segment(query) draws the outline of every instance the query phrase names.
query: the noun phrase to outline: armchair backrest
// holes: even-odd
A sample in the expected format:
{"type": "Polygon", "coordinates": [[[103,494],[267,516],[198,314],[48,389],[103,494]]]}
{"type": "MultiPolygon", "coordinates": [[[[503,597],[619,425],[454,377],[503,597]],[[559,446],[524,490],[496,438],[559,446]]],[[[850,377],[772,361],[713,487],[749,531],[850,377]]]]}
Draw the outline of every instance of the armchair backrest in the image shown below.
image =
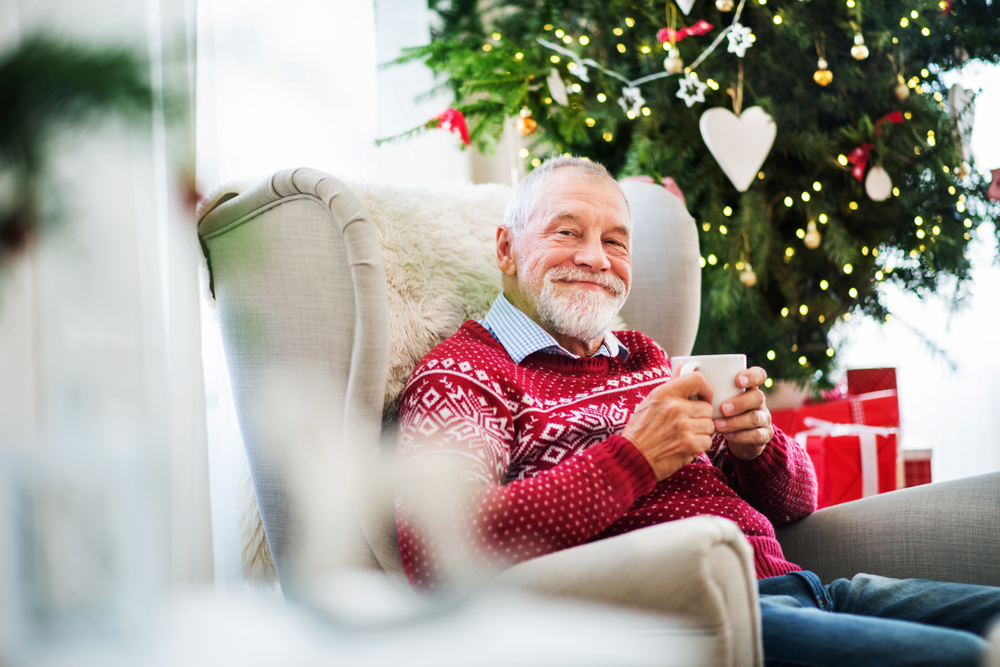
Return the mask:
{"type": "MultiPolygon", "coordinates": [[[[301,369],[326,378],[336,394],[332,410],[342,411],[351,447],[365,457],[379,457],[382,424],[391,424],[402,388],[419,359],[468,319],[482,317],[501,288],[501,276],[495,262],[495,231],[502,218],[510,188],[499,186],[472,186],[447,192],[346,184],[313,169],[284,170],[245,192],[225,194],[200,220],[199,231],[209,265],[238,416],[265,533],[283,587],[293,578],[305,530],[283,459],[282,444],[267,427],[267,393],[275,369],[301,369]]],[[[651,336],[671,354],[688,354],[693,344],[700,310],[700,272],[697,230],[680,200],[662,187],[640,182],[623,182],[634,220],[633,289],[622,315],[628,325],[651,336]]],[[[391,572],[401,572],[394,536],[391,495],[358,512],[358,526],[352,547],[356,565],[371,564],[373,552],[380,566],[391,572]]]]}

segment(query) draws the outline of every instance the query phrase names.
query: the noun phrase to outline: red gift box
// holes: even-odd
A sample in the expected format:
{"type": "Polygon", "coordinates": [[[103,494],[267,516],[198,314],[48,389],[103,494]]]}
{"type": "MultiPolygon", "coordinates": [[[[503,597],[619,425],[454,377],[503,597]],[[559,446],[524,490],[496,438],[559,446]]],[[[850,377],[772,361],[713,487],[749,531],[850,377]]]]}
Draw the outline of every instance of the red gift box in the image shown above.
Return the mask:
{"type": "Polygon", "coordinates": [[[852,369],[847,371],[847,391],[849,395],[857,395],[893,389],[897,389],[896,370],[893,366],[884,368],[852,369]]]}
{"type": "Polygon", "coordinates": [[[894,428],[875,427],[856,424],[837,424],[806,418],[806,425],[813,428],[796,434],[796,440],[805,447],[815,468],[818,484],[818,507],[822,508],[898,489],[898,430],[894,428]]]}
{"type": "Polygon", "coordinates": [[[931,470],[931,461],[932,449],[914,449],[912,450],[903,450],[904,475],[906,488],[931,483],[932,479],[931,470]]]}

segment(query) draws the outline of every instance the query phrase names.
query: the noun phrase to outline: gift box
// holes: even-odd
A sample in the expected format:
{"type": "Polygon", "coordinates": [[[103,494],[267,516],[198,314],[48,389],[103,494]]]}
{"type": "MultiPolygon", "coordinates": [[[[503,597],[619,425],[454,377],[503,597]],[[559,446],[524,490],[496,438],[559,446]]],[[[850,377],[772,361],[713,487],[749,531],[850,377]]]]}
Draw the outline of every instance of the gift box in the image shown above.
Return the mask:
{"type": "Polygon", "coordinates": [[[932,449],[912,449],[910,450],[903,450],[902,455],[904,468],[905,488],[931,483],[932,479],[931,474],[931,461],[932,449]]]}
{"type": "Polygon", "coordinates": [[[818,507],[822,508],[894,490],[899,487],[898,467],[898,428],[877,427],[860,424],[839,424],[806,418],[805,423],[809,428],[796,434],[796,441],[805,447],[816,471],[818,486],[818,507]]]}
{"type": "Polygon", "coordinates": [[[847,394],[852,395],[858,395],[887,390],[897,389],[896,370],[893,366],[884,368],[852,369],[847,371],[847,394]]]}

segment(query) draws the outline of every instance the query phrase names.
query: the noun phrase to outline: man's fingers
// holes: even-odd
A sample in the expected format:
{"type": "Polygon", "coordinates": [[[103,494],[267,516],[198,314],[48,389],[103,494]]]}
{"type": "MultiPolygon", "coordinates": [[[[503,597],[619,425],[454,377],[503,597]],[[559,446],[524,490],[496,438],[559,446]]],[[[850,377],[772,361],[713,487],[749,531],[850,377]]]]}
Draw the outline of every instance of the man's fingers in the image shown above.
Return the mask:
{"type": "Polygon", "coordinates": [[[730,418],[722,418],[714,420],[715,430],[721,433],[731,433],[755,428],[766,427],[770,426],[770,414],[764,410],[752,410],[730,418]]]}
{"type": "Polygon", "coordinates": [[[769,442],[773,436],[772,430],[768,427],[762,427],[728,433],[723,434],[727,442],[732,445],[745,445],[762,446],[769,442]]]}
{"type": "Polygon", "coordinates": [[[745,388],[757,387],[763,384],[767,378],[767,373],[763,368],[755,366],[747,369],[738,373],[736,378],[738,386],[745,388]]]}
{"type": "Polygon", "coordinates": [[[760,410],[764,405],[764,396],[763,392],[755,388],[746,391],[724,402],[720,407],[722,414],[728,417],[742,414],[752,410],[760,410]]]}
{"type": "Polygon", "coordinates": [[[703,374],[699,370],[689,374],[673,378],[657,388],[654,392],[684,398],[688,398],[697,395],[702,400],[711,403],[714,393],[712,388],[703,374]]]}

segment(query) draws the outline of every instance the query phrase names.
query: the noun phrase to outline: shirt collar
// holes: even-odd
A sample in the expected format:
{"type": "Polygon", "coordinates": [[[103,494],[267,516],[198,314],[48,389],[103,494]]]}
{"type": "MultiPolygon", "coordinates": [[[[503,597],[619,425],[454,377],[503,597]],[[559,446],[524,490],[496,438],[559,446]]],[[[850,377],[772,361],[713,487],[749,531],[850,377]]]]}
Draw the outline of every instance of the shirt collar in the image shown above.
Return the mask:
{"type": "MultiPolygon", "coordinates": [[[[501,291],[484,319],[480,322],[505,349],[511,358],[518,363],[531,354],[538,351],[565,356],[575,359],[581,358],[559,345],[552,336],[520,310],[511,304],[501,291]]],[[[608,330],[604,336],[604,341],[594,356],[621,357],[623,361],[628,358],[629,350],[608,330]]]]}

